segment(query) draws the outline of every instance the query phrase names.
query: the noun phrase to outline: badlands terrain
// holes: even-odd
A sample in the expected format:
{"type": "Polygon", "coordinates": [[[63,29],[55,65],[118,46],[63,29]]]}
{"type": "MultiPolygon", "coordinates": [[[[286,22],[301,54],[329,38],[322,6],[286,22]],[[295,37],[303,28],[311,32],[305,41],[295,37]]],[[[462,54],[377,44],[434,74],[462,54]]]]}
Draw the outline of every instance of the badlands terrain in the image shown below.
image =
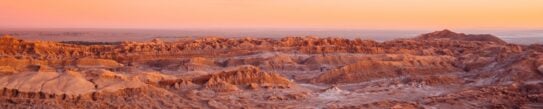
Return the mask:
{"type": "Polygon", "coordinates": [[[205,109],[274,108],[278,109],[333,108],[370,108],[378,109],[389,108],[396,109],[443,108],[447,109],[482,108],[520,108],[532,109],[543,108],[543,45],[534,44],[528,45],[510,44],[492,35],[456,33],[448,30],[444,30],[420,35],[416,37],[379,42],[371,40],[332,38],[302,37],[285,37],[280,39],[260,38],[232,38],[210,37],[194,39],[182,39],[174,41],[163,41],[158,39],[136,42],[80,42],[26,41],[7,35],[0,38],[0,107],[5,108],[119,108],[128,109],[151,108],[201,108],[205,109]]]}

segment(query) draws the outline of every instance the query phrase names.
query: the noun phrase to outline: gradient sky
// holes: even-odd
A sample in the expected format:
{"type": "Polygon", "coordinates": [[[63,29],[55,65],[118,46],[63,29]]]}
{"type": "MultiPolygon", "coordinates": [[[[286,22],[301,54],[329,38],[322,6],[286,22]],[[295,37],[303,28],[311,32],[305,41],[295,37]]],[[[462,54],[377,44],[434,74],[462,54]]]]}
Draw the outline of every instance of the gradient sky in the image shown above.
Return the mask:
{"type": "Polygon", "coordinates": [[[494,29],[524,28],[539,29],[543,26],[543,0],[196,0],[192,1],[186,0],[0,0],[0,28],[158,28],[174,29],[181,28],[328,28],[371,29],[440,29],[444,28],[457,29],[477,28],[494,29]]]}

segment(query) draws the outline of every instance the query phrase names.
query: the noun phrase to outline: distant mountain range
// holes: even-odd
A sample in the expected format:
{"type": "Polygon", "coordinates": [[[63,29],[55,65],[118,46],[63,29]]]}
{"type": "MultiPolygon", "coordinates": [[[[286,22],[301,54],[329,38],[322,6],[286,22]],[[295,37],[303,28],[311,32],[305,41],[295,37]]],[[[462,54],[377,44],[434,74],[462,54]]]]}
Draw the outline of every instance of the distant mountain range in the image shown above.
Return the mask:
{"type": "MultiPolygon", "coordinates": [[[[279,38],[290,36],[305,36],[328,37],[341,37],[351,39],[357,38],[374,40],[379,41],[385,41],[400,38],[405,38],[414,37],[419,34],[429,32],[422,30],[302,30],[260,29],[256,29],[252,30],[248,29],[230,29],[188,30],[177,30],[127,29],[10,29],[0,29],[0,34],[8,34],[21,39],[30,40],[68,41],[87,41],[106,42],[129,41],[143,41],[158,38],[165,40],[172,40],[203,37],[214,36],[226,37],[230,38],[235,37],[256,37],[279,38]]],[[[469,33],[489,33],[506,41],[511,43],[524,44],[543,43],[543,30],[465,30],[469,33]]]]}

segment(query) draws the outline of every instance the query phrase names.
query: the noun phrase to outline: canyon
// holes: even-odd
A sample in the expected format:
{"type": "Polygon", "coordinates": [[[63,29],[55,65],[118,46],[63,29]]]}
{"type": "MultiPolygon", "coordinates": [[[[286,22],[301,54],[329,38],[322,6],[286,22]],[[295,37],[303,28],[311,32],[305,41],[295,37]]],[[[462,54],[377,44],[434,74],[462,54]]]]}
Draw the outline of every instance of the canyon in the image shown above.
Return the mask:
{"type": "Polygon", "coordinates": [[[356,38],[352,39],[333,37],[322,38],[316,37],[284,37],[279,39],[247,37],[238,38],[206,37],[191,39],[166,40],[154,39],[149,41],[91,42],[76,41],[68,42],[42,41],[31,41],[19,39],[14,36],[6,35],[0,38],[0,107],[9,108],[196,108],[226,109],[251,108],[342,108],[398,109],[443,108],[543,108],[543,45],[539,44],[524,45],[509,43],[489,34],[470,34],[458,33],[448,30],[441,30],[411,38],[403,38],[380,42],[356,38]]]}

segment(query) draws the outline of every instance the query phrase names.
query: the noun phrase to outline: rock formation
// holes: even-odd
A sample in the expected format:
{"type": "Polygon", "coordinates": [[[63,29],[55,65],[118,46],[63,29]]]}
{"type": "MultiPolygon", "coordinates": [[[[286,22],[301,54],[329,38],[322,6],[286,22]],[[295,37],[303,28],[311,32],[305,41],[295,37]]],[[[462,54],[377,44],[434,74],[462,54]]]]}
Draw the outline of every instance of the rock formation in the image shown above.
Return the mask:
{"type": "Polygon", "coordinates": [[[456,33],[446,29],[445,30],[432,32],[432,33],[423,34],[417,37],[416,39],[423,40],[427,40],[444,39],[453,40],[472,41],[476,41],[493,42],[501,44],[506,44],[506,42],[495,36],[488,34],[482,34],[476,35],[470,34],[456,33]]]}
{"type": "Polygon", "coordinates": [[[390,57],[385,57],[380,60],[379,59],[369,58],[372,60],[361,60],[356,63],[347,65],[330,71],[322,74],[315,78],[314,82],[333,83],[353,83],[374,80],[374,79],[398,77],[414,75],[421,75],[436,74],[454,72],[461,70],[452,65],[453,60],[449,57],[441,57],[437,56],[431,57],[422,56],[424,57],[416,56],[403,55],[399,57],[394,56],[390,57]]]}
{"type": "Polygon", "coordinates": [[[116,68],[121,67],[124,65],[117,63],[117,62],[113,60],[103,59],[85,58],[81,58],[76,61],[78,62],[75,62],[77,67],[84,68],[88,67],[103,68],[116,68]]]}
{"type": "MultiPolygon", "coordinates": [[[[231,71],[221,72],[209,75],[209,80],[205,83],[206,87],[211,87],[218,86],[223,87],[228,86],[241,85],[245,87],[249,87],[249,86],[253,88],[260,87],[266,87],[271,88],[275,87],[282,88],[286,88],[291,87],[292,83],[286,78],[274,73],[263,72],[259,69],[252,66],[247,66],[231,71]]],[[[227,88],[230,89],[237,89],[235,88],[227,88]]]]}
{"type": "Polygon", "coordinates": [[[492,35],[473,35],[443,30],[420,35],[418,37],[380,42],[369,40],[337,38],[299,37],[286,37],[278,39],[264,38],[235,38],[209,37],[172,41],[156,39],[150,41],[134,42],[57,42],[21,40],[11,36],[0,37],[0,107],[9,108],[416,108],[543,108],[543,88],[543,44],[521,45],[508,43],[492,35]]]}

